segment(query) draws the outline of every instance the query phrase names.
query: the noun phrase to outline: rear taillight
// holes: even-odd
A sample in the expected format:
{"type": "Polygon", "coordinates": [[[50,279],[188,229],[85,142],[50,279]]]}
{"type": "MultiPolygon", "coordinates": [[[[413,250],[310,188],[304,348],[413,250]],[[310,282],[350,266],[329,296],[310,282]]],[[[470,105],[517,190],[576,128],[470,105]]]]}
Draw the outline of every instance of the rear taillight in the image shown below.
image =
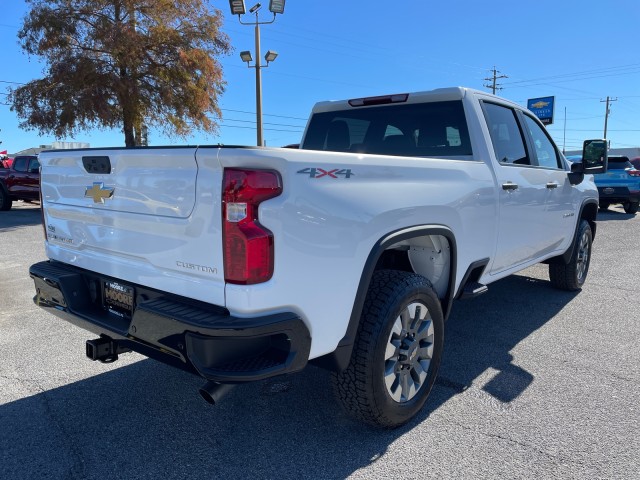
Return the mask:
{"type": "Polygon", "coordinates": [[[636,170],[630,169],[632,170],[627,170],[627,172],[630,176],[635,177],[640,177],[640,170],[636,170]]]}
{"type": "Polygon", "coordinates": [[[258,212],[260,203],[282,194],[282,185],[279,173],[271,170],[255,170],[228,168],[224,170],[222,201],[225,282],[247,285],[268,281],[273,274],[274,262],[274,243],[273,234],[259,223],[258,212]]]}

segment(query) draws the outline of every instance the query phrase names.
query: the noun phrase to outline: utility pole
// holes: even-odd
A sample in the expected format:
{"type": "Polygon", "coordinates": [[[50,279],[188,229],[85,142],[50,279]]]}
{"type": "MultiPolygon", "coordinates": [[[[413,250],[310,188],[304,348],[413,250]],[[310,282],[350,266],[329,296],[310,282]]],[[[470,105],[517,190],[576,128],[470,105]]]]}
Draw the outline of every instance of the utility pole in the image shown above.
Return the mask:
{"type": "Polygon", "coordinates": [[[565,106],[564,111],[564,122],[563,141],[563,148],[562,153],[565,154],[566,136],[566,118],[567,110],[565,106]]]}
{"type": "Polygon", "coordinates": [[[602,100],[599,102],[606,102],[605,122],[604,125],[604,139],[608,138],[607,137],[607,133],[608,117],[610,113],[610,102],[616,101],[618,100],[617,98],[613,99],[611,99],[608,95],[606,99],[607,100],[602,100]]]}
{"type": "Polygon", "coordinates": [[[497,90],[501,90],[502,88],[496,83],[497,79],[505,78],[509,77],[505,75],[499,75],[497,74],[502,72],[497,71],[495,65],[494,67],[491,71],[492,73],[492,77],[486,78],[484,80],[493,82],[489,85],[485,84],[484,86],[491,89],[493,94],[495,95],[496,91],[497,90]]]}

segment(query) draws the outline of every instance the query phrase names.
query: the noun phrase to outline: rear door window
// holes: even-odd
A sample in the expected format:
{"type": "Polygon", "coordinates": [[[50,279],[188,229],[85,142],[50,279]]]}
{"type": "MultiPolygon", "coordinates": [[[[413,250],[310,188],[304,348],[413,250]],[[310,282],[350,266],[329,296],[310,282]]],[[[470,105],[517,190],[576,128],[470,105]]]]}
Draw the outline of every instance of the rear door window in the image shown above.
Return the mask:
{"type": "Polygon", "coordinates": [[[500,163],[507,165],[511,164],[518,165],[532,165],[526,149],[524,138],[516,117],[516,113],[514,109],[500,105],[484,102],[483,107],[487,124],[492,141],[496,157],[500,163]]]}

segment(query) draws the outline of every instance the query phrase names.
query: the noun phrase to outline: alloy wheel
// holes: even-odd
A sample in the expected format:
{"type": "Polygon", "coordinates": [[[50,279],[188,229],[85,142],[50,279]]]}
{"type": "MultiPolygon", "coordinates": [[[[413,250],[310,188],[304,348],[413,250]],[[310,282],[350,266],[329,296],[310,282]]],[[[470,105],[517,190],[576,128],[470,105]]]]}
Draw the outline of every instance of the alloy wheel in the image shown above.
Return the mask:
{"type": "Polygon", "coordinates": [[[434,329],[432,320],[427,307],[423,303],[415,302],[406,306],[395,320],[387,342],[385,354],[385,368],[384,379],[387,391],[393,400],[400,403],[410,401],[420,390],[425,385],[434,350],[434,329]]]}

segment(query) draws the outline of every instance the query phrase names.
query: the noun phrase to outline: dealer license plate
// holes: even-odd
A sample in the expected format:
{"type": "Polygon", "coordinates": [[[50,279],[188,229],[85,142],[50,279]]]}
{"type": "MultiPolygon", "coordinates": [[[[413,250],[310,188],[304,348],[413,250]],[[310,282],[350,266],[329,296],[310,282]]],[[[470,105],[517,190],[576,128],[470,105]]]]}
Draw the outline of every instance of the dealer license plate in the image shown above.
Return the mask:
{"type": "Polygon", "coordinates": [[[133,313],[134,307],[135,292],[133,287],[115,282],[108,281],[104,283],[104,299],[105,305],[108,311],[121,317],[130,319],[133,313]]]}

